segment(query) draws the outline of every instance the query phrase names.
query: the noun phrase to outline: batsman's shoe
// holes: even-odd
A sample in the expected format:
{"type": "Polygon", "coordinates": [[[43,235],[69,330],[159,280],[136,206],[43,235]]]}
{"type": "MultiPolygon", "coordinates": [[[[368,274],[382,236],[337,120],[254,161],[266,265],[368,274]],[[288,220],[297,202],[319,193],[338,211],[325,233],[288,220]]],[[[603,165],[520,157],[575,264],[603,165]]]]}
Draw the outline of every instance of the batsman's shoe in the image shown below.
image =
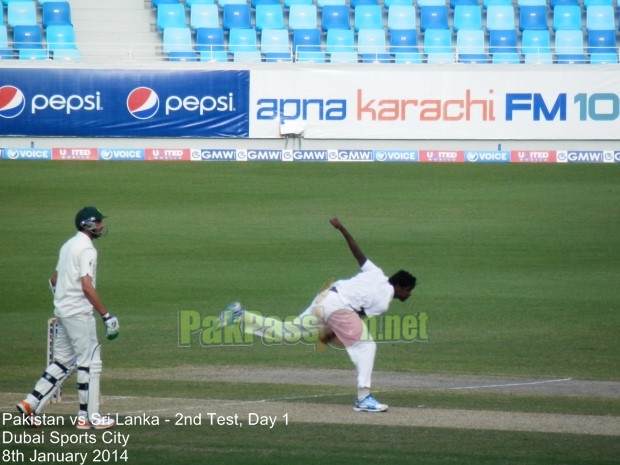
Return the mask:
{"type": "Polygon", "coordinates": [[[244,310],[239,302],[231,302],[225,309],[221,314],[220,317],[223,326],[227,326],[233,324],[243,316],[244,310]]]}
{"type": "Polygon", "coordinates": [[[116,425],[115,421],[108,417],[102,417],[95,422],[91,422],[87,417],[83,416],[79,416],[76,422],[76,428],[80,430],[88,430],[92,429],[99,430],[112,428],[116,425]]]}
{"type": "Polygon", "coordinates": [[[383,412],[388,410],[388,405],[379,402],[371,395],[369,395],[361,401],[356,400],[354,407],[354,411],[363,412],[383,412]]]}
{"type": "Polygon", "coordinates": [[[37,419],[32,408],[28,402],[24,400],[16,405],[18,412],[22,414],[25,418],[25,423],[28,425],[36,428],[40,426],[40,422],[37,419]]]}

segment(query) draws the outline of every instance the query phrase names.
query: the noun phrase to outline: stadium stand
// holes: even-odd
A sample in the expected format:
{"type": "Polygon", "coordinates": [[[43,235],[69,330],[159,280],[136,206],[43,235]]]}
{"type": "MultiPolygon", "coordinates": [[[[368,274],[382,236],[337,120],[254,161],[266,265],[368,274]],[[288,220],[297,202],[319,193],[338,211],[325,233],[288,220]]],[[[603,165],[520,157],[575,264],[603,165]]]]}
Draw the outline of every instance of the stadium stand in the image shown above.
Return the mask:
{"type": "Polygon", "coordinates": [[[258,52],[261,61],[392,63],[573,63],[618,64],[618,6],[614,0],[150,0],[109,0],[100,5],[96,13],[88,13],[92,0],[3,0],[0,34],[0,59],[52,59],[77,60],[120,53],[113,47],[123,39],[108,33],[111,43],[94,45],[93,36],[102,37],[103,27],[91,20],[100,16],[110,21],[116,16],[123,34],[142,38],[141,43],[154,59],[177,61],[254,61],[258,52]],[[74,36],[69,46],[50,36],[48,27],[73,24],[74,36]],[[257,40],[251,50],[235,50],[240,46],[232,30],[252,31],[257,40]],[[130,2],[132,13],[124,21],[121,6],[130,2]],[[142,8],[151,20],[142,25],[143,15],[133,12],[142,8]],[[174,29],[183,29],[183,40],[171,40],[180,33],[174,29]],[[234,55],[241,51],[252,53],[234,55]]]}

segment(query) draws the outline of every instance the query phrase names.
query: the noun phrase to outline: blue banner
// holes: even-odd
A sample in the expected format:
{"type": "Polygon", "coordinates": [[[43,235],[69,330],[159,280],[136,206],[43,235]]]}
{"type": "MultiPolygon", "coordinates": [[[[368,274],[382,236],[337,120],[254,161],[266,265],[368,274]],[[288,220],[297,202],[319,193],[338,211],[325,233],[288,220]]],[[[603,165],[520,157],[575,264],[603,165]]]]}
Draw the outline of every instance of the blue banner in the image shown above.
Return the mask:
{"type": "Polygon", "coordinates": [[[156,70],[22,69],[2,69],[0,73],[0,135],[10,136],[151,137],[190,137],[194,138],[223,137],[249,137],[249,71],[156,70]]]}

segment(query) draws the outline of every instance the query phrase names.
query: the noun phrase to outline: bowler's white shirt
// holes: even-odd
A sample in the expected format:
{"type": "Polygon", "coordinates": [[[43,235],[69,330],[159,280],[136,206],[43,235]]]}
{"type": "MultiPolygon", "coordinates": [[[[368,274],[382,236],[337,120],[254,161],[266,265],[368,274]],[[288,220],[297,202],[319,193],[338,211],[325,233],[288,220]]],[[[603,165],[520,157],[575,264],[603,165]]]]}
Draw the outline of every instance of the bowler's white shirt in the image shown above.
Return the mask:
{"type": "Polygon", "coordinates": [[[361,272],[349,279],[336,281],[334,285],[341,300],[352,309],[359,312],[363,310],[367,316],[377,316],[386,312],[394,295],[394,289],[381,269],[367,259],[361,268],[361,272]]]}
{"type": "Polygon", "coordinates": [[[81,278],[87,276],[91,276],[94,287],[96,282],[97,252],[89,236],[79,231],[61,247],[58,262],[56,269],[58,275],[54,297],[55,315],[61,317],[69,317],[81,314],[91,314],[93,307],[84,294],[82,289],[81,278]]]}

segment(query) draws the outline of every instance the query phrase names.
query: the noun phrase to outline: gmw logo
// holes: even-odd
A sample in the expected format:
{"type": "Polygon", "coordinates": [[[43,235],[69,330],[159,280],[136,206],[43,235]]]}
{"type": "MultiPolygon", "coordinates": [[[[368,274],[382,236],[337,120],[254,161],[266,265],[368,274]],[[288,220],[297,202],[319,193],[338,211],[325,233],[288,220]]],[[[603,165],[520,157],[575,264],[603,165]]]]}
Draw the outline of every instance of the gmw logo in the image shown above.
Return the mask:
{"type": "MultiPolygon", "coordinates": [[[[234,103],[234,95],[231,91],[229,94],[217,96],[207,95],[200,97],[191,95],[182,97],[176,95],[172,95],[166,98],[164,105],[165,115],[168,116],[172,113],[183,110],[190,112],[198,112],[201,117],[206,113],[215,112],[227,112],[235,110],[234,103]]],[[[140,87],[131,91],[127,99],[127,108],[129,112],[134,118],[144,120],[152,118],[157,114],[160,104],[160,99],[157,93],[152,89],[145,87],[140,87]]]]}

